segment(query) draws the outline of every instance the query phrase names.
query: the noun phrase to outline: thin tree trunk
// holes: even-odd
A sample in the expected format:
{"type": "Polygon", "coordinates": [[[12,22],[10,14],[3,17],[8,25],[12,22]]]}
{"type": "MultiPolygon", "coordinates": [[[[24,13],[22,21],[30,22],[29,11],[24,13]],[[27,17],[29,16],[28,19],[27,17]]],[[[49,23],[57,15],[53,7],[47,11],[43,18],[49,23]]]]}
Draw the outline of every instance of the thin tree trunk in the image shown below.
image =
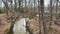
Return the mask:
{"type": "Polygon", "coordinates": [[[51,13],[50,17],[50,21],[49,30],[51,28],[52,20],[52,0],[50,0],[50,15],[51,13]]]}
{"type": "Polygon", "coordinates": [[[40,33],[38,34],[41,34],[41,19],[40,12],[41,14],[40,9],[40,0],[38,0],[38,7],[39,19],[39,26],[40,32],[39,30],[40,33]]]}
{"type": "Polygon", "coordinates": [[[40,0],[41,11],[42,15],[42,20],[43,26],[44,34],[47,34],[46,29],[46,23],[44,21],[44,0],[40,0]]]}
{"type": "Polygon", "coordinates": [[[57,19],[57,14],[58,10],[57,12],[58,8],[58,0],[56,0],[56,20],[55,24],[57,24],[58,26],[57,19]]]}
{"type": "Polygon", "coordinates": [[[22,1],[18,0],[19,6],[19,10],[20,12],[20,8],[21,2],[22,1]]]}
{"type": "Polygon", "coordinates": [[[15,7],[15,11],[17,8],[17,4],[16,0],[14,0],[15,5],[14,9],[15,7]]]}

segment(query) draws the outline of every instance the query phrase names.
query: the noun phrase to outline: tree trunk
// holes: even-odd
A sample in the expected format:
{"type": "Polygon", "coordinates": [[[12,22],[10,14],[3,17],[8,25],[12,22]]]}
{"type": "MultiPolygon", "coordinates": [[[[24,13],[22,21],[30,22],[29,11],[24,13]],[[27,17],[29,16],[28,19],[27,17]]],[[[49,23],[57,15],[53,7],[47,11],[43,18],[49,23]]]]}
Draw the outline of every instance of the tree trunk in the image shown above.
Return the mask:
{"type": "Polygon", "coordinates": [[[41,9],[42,17],[43,28],[44,32],[42,33],[47,34],[46,29],[46,23],[44,21],[44,0],[40,0],[40,5],[41,9]]]}

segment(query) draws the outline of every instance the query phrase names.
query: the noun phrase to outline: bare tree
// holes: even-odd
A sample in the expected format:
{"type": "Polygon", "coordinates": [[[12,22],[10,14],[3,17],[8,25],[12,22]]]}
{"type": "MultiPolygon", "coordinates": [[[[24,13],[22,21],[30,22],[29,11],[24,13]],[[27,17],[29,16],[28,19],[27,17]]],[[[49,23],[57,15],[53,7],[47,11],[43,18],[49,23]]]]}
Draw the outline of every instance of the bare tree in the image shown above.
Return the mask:
{"type": "MultiPolygon", "coordinates": [[[[8,22],[11,23],[10,29],[8,33],[9,34],[9,33],[13,33],[13,31],[12,30],[16,20],[19,18],[20,14],[21,13],[17,12],[10,8],[9,7],[7,1],[9,0],[2,0],[6,8],[6,13],[8,17],[6,18],[10,21],[8,22]]],[[[11,4],[12,6],[12,2],[11,0],[11,4]]],[[[15,0],[15,4],[16,2],[16,0],[15,0]]]]}
{"type": "Polygon", "coordinates": [[[42,19],[43,26],[44,34],[47,34],[46,29],[46,23],[44,21],[44,0],[40,0],[40,5],[41,9],[42,19]]]}
{"type": "Polygon", "coordinates": [[[19,9],[20,11],[21,0],[18,0],[19,5],[19,9]]]}
{"type": "Polygon", "coordinates": [[[38,0],[38,7],[39,19],[39,26],[40,32],[39,30],[40,33],[38,34],[41,34],[41,20],[40,22],[41,18],[40,20],[41,17],[40,12],[41,14],[40,7],[40,0],[38,0]]]}

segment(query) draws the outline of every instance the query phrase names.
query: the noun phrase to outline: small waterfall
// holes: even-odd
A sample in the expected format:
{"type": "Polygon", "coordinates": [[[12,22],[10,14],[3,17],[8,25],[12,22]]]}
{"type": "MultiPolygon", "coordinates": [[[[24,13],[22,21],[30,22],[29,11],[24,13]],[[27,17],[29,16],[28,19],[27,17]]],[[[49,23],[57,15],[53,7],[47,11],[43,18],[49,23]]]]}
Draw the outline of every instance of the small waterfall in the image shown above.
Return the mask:
{"type": "Polygon", "coordinates": [[[15,22],[13,29],[14,34],[26,34],[26,21],[29,19],[27,18],[20,18],[19,20],[15,22]]]}

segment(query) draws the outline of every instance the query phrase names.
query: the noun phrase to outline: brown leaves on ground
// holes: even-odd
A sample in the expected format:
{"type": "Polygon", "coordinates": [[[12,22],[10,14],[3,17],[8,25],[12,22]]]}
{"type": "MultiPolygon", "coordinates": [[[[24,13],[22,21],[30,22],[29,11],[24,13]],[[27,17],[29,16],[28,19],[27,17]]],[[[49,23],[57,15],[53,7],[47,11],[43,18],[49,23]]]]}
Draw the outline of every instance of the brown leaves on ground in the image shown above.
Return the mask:
{"type": "MultiPolygon", "coordinates": [[[[49,30],[50,20],[48,19],[45,21],[46,25],[46,30],[48,34],[60,34],[60,26],[55,24],[55,23],[54,19],[51,23],[52,23],[50,28],[49,30]]],[[[35,33],[39,34],[39,19],[35,18],[32,19],[31,18],[28,22],[28,25],[30,32],[34,33],[32,34],[37,34],[35,33]],[[38,31],[38,32],[37,33],[37,31],[38,31]]],[[[41,28],[42,26],[41,31],[43,29],[43,25],[41,21],[41,28]]],[[[57,19],[57,22],[59,22],[58,25],[60,23],[60,21],[59,23],[60,19],[57,19]]],[[[42,32],[43,34],[43,31],[42,32]]]]}
{"type": "Polygon", "coordinates": [[[10,22],[9,24],[6,18],[8,16],[5,14],[0,14],[0,34],[4,34],[9,28],[10,26],[10,22]]]}

